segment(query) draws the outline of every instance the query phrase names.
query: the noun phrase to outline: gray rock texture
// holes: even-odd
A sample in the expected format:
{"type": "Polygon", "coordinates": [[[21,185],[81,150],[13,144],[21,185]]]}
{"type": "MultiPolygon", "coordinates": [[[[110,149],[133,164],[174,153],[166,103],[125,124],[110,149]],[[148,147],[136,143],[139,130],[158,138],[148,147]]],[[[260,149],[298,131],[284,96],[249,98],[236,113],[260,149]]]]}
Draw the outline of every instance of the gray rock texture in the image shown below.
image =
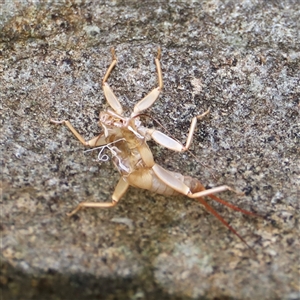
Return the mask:
{"type": "MultiPolygon", "coordinates": [[[[299,270],[300,103],[300,5],[298,0],[268,1],[117,1],[10,1],[1,2],[0,33],[1,156],[2,188],[1,213],[1,273],[2,299],[254,299],[300,299],[299,270]],[[119,177],[111,162],[98,163],[97,152],[84,153],[84,148],[66,127],[50,124],[48,119],[68,119],[86,139],[98,135],[100,129],[97,124],[99,112],[107,107],[101,87],[101,81],[111,60],[110,49],[114,45],[119,63],[108,80],[128,115],[136,102],[158,85],[154,61],[158,45],[162,47],[163,95],[147,112],[166,127],[160,129],[185,142],[191,118],[211,107],[211,114],[198,124],[190,154],[178,154],[149,143],[157,162],[168,169],[199,178],[207,188],[227,184],[246,193],[242,198],[228,191],[221,194],[222,199],[261,215],[265,218],[244,216],[218,204],[212,204],[255,250],[255,254],[198,203],[183,196],[167,197],[131,188],[116,207],[111,209],[85,209],[69,219],[66,214],[82,201],[109,201],[119,177]]],[[[154,120],[145,118],[145,122],[155,126],[154,120]]]]}

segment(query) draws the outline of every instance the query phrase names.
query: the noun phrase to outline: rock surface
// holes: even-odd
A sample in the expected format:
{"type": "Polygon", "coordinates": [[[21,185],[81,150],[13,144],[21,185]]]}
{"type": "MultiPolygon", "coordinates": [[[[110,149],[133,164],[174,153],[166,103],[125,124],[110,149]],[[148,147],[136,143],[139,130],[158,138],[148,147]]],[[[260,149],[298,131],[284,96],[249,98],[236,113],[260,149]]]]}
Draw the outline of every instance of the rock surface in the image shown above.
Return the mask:
{"type": "Polygon", "coordinates": [[[291,299],[299,299],[299,246],[300,120],[299,116],[300,78],[299,1],[240,1],[237,5],[230,1],[203,1],[201,5],[194,1],[155,1],[150,3],[141,1],[54,1],[48,4],[43,1],[12,1],[3,3],[0,22],[1,42],[1,151],[2,161],[1,248],[2,264],[0,280],[4,299],[291,299]],[[128,114],[135,103],[157,85],[154,58],[159,44],[162,48],[162,63],[164,90],[160,98],[147,113],[162,123],[167,131],[184,143],[191,118],[211,107],[211,114],[198,124],[190,154],[175,154],[150,142],[156,161],[166,168],[199,178],[207,188],[225,184],[246,192],[244,198],[228,192],[220,194],[223,199],[264,216],[260,218],[247,217],[218,205],[214,206],[246,240],[255,250],[255,255],[237,238],[196,202],[183,197],[166,197],[131,188],[114,209],[87,209],[70,218],[65,215],[81,201],[109,201],[119,176],[110,162],[98,163],[96,152],[84,153],[83,147],[65,127],[50,124],[48,119],[68,119],[87,140],[99,133],[98,115],[106,106],[100,83],[111,60],[110,49],[114,45],[119,62],[108,81],[128,114]]]}

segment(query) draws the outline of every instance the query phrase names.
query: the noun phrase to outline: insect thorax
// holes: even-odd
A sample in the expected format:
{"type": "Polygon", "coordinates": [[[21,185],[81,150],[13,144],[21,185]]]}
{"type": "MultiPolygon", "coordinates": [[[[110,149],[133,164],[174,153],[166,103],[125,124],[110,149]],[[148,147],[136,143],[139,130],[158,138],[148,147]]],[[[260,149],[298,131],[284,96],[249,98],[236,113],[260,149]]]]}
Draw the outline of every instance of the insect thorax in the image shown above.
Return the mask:
{"type": "Polygon", "coordinates": [[[112,160],[118,170],[122,175],[122,176],[126,176],[139,169],[144,167],[145,165],[140,154],[139,150],[139,146],[141,142],[134,134],[127,129],[122,130],[122,139],[115,143],[114,147],[111,150],[112,156],[112,160]]]}
{"type": "Polygon", "coordinates": [[[138,133],[138,129],[141,124],[138,118],[127,118],[119,115],[114,112],[108,111],[100,113],[100,124],[104,130],[104,134],[106,138],[107,145],[112,155],[112,160],[118,170],[122,175],[122,176],[126,176],[139,169],[144,167],[145,165],[143,161],[139,152],[139,146],[143,145],[146,142],[144,136],[138,133]]]}

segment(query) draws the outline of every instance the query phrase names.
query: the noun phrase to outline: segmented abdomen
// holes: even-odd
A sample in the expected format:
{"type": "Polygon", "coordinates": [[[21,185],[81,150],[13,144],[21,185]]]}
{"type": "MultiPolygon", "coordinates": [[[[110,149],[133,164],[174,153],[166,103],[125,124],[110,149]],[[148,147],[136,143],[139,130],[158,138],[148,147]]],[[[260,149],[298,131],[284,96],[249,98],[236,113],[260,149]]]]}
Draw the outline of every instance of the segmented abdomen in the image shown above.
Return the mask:
{"type": "MultiPolygon", "coordinates": [[[[152,175],[152,185],[150,190],[156,193],[166,195],[175,195],[180,194],[177,192],[172,188],[167,185],[156,176],[152,170],[151,169],[152,175]]],[[[175,172],[170,172],[176,179],[180,181],[185,183],[190,189],[192,193],[204,190],[204,188],[200,182],[196,179],[189,176],[183,176],[182,174],[175,172]]]]}

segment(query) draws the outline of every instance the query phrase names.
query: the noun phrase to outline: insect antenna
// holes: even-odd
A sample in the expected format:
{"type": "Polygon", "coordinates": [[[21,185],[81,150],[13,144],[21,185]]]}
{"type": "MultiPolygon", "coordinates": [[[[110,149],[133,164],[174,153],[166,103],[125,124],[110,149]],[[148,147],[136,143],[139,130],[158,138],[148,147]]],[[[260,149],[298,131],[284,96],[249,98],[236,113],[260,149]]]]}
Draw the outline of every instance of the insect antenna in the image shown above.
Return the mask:
{"type": "Polygon", "coordinates": [[[248,215],[258,217],[263,217],[257,214],[240,208],[216,196],[212,194],[207,196],[214,200],[220,203],[225,206],[229,207],[231,209],[242,213],[248,215]]]}
{"type": "MultiPolygon", "coordinates": [[[[245,244],[246,244],[248,248],[252,250],[252,252],[256,254],[255,250],[246,242],[232,226],[230,226],[228,222],[210,205],[201,197],[197,198],[194,199],[198,201],[206,208],[206,210],[209,212],[214,216],[224,225],[234,234],[245,244]]],[[[223,205],[228,207],[233,210],[240,212],[247,215],[258,217],[263,217],[259,215],[250,211],[245,210],[234,205],[218,197],[213,194],[210,194],[206,196],[208,197],[223,205]]],[[[197,184],[193,190],[193,192],[204,191],[207,189],[202,185],[200,181],[197,180],[197,184]]]]}
{"type": "MultiPolygon", "coordinates": [[[[256,253],[255,251],[246,241],[232,226],[230,226],[228,222],[211,206],[202,198],[200,197],[201,198],[196,198],[206,209],[209,212],[214,216],[225,226],[234,234],[256,255],[256,253]]],[[[220,200],[221,200],[221,203],[235,210],[237,210],[235,206],[231,207],[231,204],[225,201],[218,198],[220,200]]],[[[240,211],[246,214],[247,214],[251,215],[252,213],[247,211],[241,210],[243,209],[238,209],[238,211],[240,211]]],[[[210,195],[208,196],[212,198],[215,200],[220,202],[213,197],[210,196],[214,196],[215,195],[210,195]]]]}

